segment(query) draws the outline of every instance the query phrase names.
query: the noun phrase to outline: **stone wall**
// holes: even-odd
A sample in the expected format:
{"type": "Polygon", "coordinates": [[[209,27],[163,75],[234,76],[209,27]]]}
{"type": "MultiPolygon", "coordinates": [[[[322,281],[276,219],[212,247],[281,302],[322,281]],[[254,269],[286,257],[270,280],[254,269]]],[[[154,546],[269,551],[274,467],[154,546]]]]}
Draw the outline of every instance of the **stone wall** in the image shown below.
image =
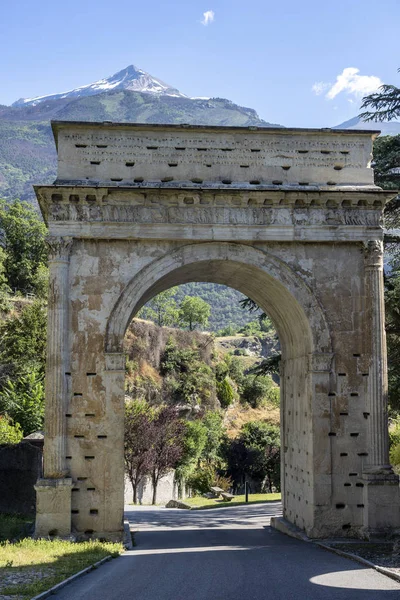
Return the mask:
{"type": "MultiPolygon", "coordinates": [[[[172,471],[165,476],[161,478],[157,487],[157,498],[156,503],[158,504],[165,505],[170,499],[178,499],[178,487],[175,481],[174,472],[172,471]]],[[[150,505],[152,502],[153,487],[150,478],[145,478],[138,487],[138,500],[139,504],[150,505]]],[[[125,504],[131,504],[133,501],[133,493],[132,486],[128,478],[125,476],[125,490],[124,494],[125,504]]]]}
{"type": "Polygon", "coordinates": [[[13,446],[0,446],[0,512],[13,514],[32,515],[35,513],[36,503],[36,495],[34,487],[36,480],[42,475],[42,453],[41,449],[26,442],[22,442],[13,446]]]}

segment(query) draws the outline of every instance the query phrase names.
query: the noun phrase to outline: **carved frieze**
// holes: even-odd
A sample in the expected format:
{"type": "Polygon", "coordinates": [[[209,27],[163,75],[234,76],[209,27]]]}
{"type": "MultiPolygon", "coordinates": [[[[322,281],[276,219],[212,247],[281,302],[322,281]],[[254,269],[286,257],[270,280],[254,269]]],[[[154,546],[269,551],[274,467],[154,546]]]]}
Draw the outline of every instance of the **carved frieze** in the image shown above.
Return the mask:
{"type": "Polygon", "coordinates": [[[380,226],[380,212],[375,210],[358,210],[350,208],[338,208],[326,210],[313,207],[279,206],[235,206],[231,204],[223,206],[197,204],[193,205],[176,205],[150,204],[145,205],[85,204],[52,204],[49,208],[49,221],[122,223],[155,224],[159,223],[178,224],[225,225],[292,225],[296,226],[315,225],[345,225],[380,226]]]}

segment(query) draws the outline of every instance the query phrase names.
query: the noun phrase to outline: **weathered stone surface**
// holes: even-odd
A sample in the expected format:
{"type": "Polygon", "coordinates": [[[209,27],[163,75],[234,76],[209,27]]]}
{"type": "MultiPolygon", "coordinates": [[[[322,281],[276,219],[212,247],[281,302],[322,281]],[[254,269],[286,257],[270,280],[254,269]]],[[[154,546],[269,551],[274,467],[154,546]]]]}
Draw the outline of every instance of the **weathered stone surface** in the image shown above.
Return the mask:
{"type": "Polygon", "coordinates": [[[71,478],[58,479],[39,479],[36,484],[35,488],[37,497],[36,506],[36,518],[35,537],[44,537],[53,536],[66,537],[71,534],[71,490],[73,483],[71,478]]]}
{"type": "Polygon", "coordinates": [[[191,510],[192,507],[188,504],[182,501],[172,499],[166,504],[166,508],[171,508],[186,509],[191,510]]]}
{"type": "MultiPolygon", "coordinates": [[[[386,437],[386,370],[382,293],[382,257],[375,252],[383,239],[382,209],[390,195],[374,186],[370,162],[373,135],[369,132],[219,128],[61,123],[54,126],[59,152],[59,176],[54,185],[35,188],[52,237],[72,240],[67,261],[52,260],[47,374],[45,472],[57,478],[65,470],[73,479],[70,511],[64,498],[63,518],[75,531],[114,539],[121,533],[123,505],[124,334],[132,317],[154,295],[173,286],[192,281],[208,281],[232,286],[255,300],[270,315],[278,331],[282,350],[281,394],[282,402],[282,486],[284,517],[312,537],[355,536],[399,525],[400,517],[397,480],[388,465],[386,437]],[[386,517],[381,516],[380,496],[384,507],[393,506],[386,517]],[[380,485],[371,485],[371,477],[379,477],[380,485]]],[[[57,490],[48,485],[43,495],[43,508],[57,490]]],[[[50,511],[44,529],[58,520],[50,511]]]]}

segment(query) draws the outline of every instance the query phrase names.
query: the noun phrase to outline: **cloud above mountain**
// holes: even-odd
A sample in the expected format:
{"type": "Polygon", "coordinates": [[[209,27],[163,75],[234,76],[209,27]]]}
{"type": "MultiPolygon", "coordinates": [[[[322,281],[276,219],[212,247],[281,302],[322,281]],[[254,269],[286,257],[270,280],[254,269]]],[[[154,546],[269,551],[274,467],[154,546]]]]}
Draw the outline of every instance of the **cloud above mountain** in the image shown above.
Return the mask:
{"type": "Polygon", "coordinates": [[[378,76],[370,75],[360,75],[360,70],[353,67],[347,67],[337,76],[335,83],[322,81],[313,83],[312,90],[316,95],[320,95],[324,94],[326,99],[332,100],[340,94],[346,94],[350,103],[355,99],[360,99],[366,95],[376,91],[383,83],[378,76]]]}

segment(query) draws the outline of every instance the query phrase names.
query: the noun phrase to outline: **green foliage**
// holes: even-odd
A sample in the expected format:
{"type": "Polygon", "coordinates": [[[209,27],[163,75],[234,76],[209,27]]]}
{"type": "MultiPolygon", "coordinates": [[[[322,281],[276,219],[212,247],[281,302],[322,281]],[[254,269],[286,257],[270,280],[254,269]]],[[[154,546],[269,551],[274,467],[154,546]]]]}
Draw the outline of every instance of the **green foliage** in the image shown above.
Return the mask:
{"type": "Polygon", "coordinates": [[[195,473],[191,474],[187,481],[188,485],[195,494],[204,494],[210,492],[210,487],[219,487],[226,492],[232,487],[232,481],[230,477],[219,475],[213,466],[205,464],[198,468],[195,473]]]}
{"type": "Polygon", "coordinates": [[[11,418],[6,415],[0,415],[0,444],[17,444],[22,440],[23,436],[23,432],[19,423],[14,424],[11,418]]]}
{"type": "Polygon", "coordinates": [[[373,109],[361,113],[359,117],[366,122],[371,121],[378,121],[378,122],[394,120],[400,117],[400,88],[390,84],[387,84],[380,86],[379,91],[366,96],[362,99],[361,109],[373,109]]]}
{"type": "Polygon", "coordinates": [[[46,265],[47,255],[45,240],[47,229],[31,205],[25,202],[16,201],[7,202],[0,200],[0,245],[3,249],[5,254],[3,262],[5,275],[8,286],[25,294],[29,292],[36,292],[36,285],[43,286],[38,269],[46,265]]]}
{"type": "Polygon", "coordinates": [[[207,434],[206,437],[206,442],[201,457],[203,461],[210,465],[212,464],[216,467],[220,467],[221,465],[220,447],[225,435],[225,429],[223,425],[223,417],[218,411],[208,411],[203,418],[203,423],[206,429],[207,434]]]}
{"type": "Polygon", "coordinates": [[[239,386],[243,384],[244,378],[244,369],[240,359],[234,357],[230,357],[229,355],[224,358],[227,362],[229,371],[229,375],[239,386]]]}
{"type": "Polygon", "coordinates": [[[206,100],[153,95],[126,90],[112,90],[101,94],[87,97],[52,100],[40,103],[36,106],[2,107],[0,119],[0,138],[2,142],[0,149],[0,196],[11,198],[34,199],[32,183],[51,183],[56,178],[56,154],[49,119],[84,121],[105,121],[147,123],[186,123],[204,125],[268,126],[266,122],[260,119],[254,110],[236,105],[225,99],[210,98],[206,100]]]}
{"type": "Polygon", "coordinates": [[[396,417],[391,424],[390,428],[389,429],[389,438],[390,446],[391,448],[396,445],[400,445],[400,415],[397,415],[396,417]]]}
{"type": "Polygon", "coordinates": [[[270,356],[259,364],[249,370],[249,374],[260,375],[267,375],[271,376],[274,375],[278,375],[280,372],[281,352],[270,356]]]}
{"type": "MultiPolygon", "coordinates": [[[[211,283],[200,283],[196,282],[181,285],[174,288],[173,299],[178,306],[186,296],[196,296],[201,298],[212,307],[207,328],[211,331],[216,332],[220,336],[235,335],[240,328],[250,321],[254,320],[254,315],[240,308],[240,300],[244,298],[242,294],[236,290],[223,285],[211,283]]],[[[157,322],[157,317],[156,312],[152,304],[153,300],[143,307],[138,316],[157,322]]],[[[170,326],[179,326],[175,321],[175,314],[168,324],[170,326]]],[[[261,324],[261,331],[264,331],[264,326],[261,324]]]]}
{"type": "Polygon", "coordinates": [[[177,480],[186,479],[191,475],[198,465],[207,441],[207,430],[205,424],[200,420],[193,421],[185,421],[185,430],[183,440],[182,455],[177,466],[175,474],[177,480]]]}
{"type": "Polygon", "coordinates": [[[198,282],[181,285],[176,288],[175,299],[179,304],[185,296],[196,296],[200,297],[209,304],[212,308],[209,320],[208,329],[215,332],[228,327],[228,331],[232,331],[231,326],[236,330],[255,317],[246,312],[241,309],[239,302],[244,296],[238,291],[223,285],[211,283],[196,283],[198,282]]]}
{"type": "Polygon", "coordinates": [[[393,445],[390,451],[390,461],[393,466],[395,471],[398,473],[400,472],[400,442],[394,445],[393,445]]]}
{"type": "Polygon", "coordinates": [[[143,307],[138,316],[142,318],[154,321],[159,326],[167,326],[176,327],[179,323],[179,312],[177,304],[173,297],[176,291],[176,288],[171,288],[161,293],[156,296],[148,303],[143,307]]]}
{"type": "Polygon", "coordinates": [[[280,433],[279,428],[260,421],[254,421],[244,425],[238,438],[234,440],[226,440],[224,446],[224,452],[227,462],[227,472],[237,484],[243,483],[248,476],[263,488],[271,492],[273,485],[276,489],[280,489],[280,433]]]}
{"type": "Polygon", "coordinates": [[[192,405],[201,404],[205,405],[209,404],[215,394],[215,378],[212,369],[205,362],[201,360],[198,349],[194,348],[178,348],[171,338],[167,344],[161,360],[160,369],[161,374],[167,377],[165,381],[170,395],[175,402],[184,402],[192,405]]]}
{"type": "Polygon", "coordinates": [[[242,348],[236,348],[233,353],[236,356],[247,356],[249,354],[247,350],[248,349],[242,348]]]}
{"type": "Polygon", "coordinates": [[[385,277],[385,295],[386,325],[388,356],[388,373],[389,395],[389,403],[391,412],[395,414],[400,411],[400,273],[398,257],[394,262],[392,272],[385,277]]]}
{"type": "MultiPolygon", "coordinates": [[[[4,112],[0,121],[0,138],[2,142],[0,146],[0,196],[12,200],[19,198],[32,201],[34,197],[33,183],[52,183],[56,176],[56,152],[50,123],[40,123],[49,116],[41,117],[35,122],[28,118],[15,121],[12,116],[10,120],[4,120],[4,112]]],[[[12,113],[18,112],[9,107],[12,113]]]]}
{"type": "Polygon", "coordinates": [[[256,408],[260,407],[265,401],[271,400],[272,402],[276,401],[276,397],[273,391],[276,387],[270,376],[261,376],[247,375],[244,380],[241,394],[244,401],[248,403],[251,407],[256,408]]]}
{"type": "Polygon", "coordinates": [[[238,332],[246,336],[258,335],[260,334],[273,331],[273,327],[271,322],[264,312],[265,318],[261,319],[254,320],[249,322],[243,327],[238,332]]]}
{"type": "Polygon", "coordinates": [[[385,189],[392,190],[397,190],[400,186],[400,172],[396,172],[400,167],[400,135],[394,136],[385,136],[379,137],[375,140],[373,148],[373,163],[375,183],[385,189]]]}
{"type": "Polygon", "coordinates": [[[150,472],[151,465],[152,425],[154,418],[154,410],[144,401],[132,401],[125,404],[125,415],[124,454],[125,470],[132,485],[133,491],[133,502],[137,503],[137,495],[138,487],[144,476],[150,472]]]}
{"type": "Polygon", "coordinates": [[[21,373],[32,367],[42,373],[44,372],[46,349],[47,316],[45,306],[41,301],[37,300],[31,304],[26,305],[21,312],[0,323],[0,363],[4,365],[9,365],[12,370],[21,373]]]}
{"type": "Polygon", "coordinates": [[[262,449],[268,444],[277,445],[279,446],[280,442],[280,431],[279,427],[260,421],[251,421],[242,426],[241,437],[246,446],[262,449]]]}
{"type": "Polygon", "coordinates": [[[37,298],[47,301],[49,284],[49,270],[47,266],[43,264],[39,265],[33,278],[34,291],[37,298]]]}
{"type": "Polygon", "coordinates": [[[44,390],[43,375],[33,371],[12,380],[9,379],[0,392],[0,413],[5,413],[14,420],[15,423],[20,425],[25,436],[35,431],[39,430],[43,427],[44,411],[44,390]]]}
{"type": "Polygon", "coordinates": [[[228,325],[216,332],[217,337],[223,337],[234,336],[237,334],[238,330],[238,326],[235,324],[230,324],[228,325]]]}
{"type": "Polygon", "coordinates": [[[205,327],[207,326],[209,317],[211,313],[211,306],[200,297],[185,296],[180,305],[179,316],[181,323],[189,328],[189,331],[193,331],[197,325],[205,327]]]}
{"type": "Polygon", "coordinates": [[[6,253],[0,245],[0,311],[4,313],[8,313],[12,308],[12,304],[9,297],[11,293],[11,288],[7,285],[6,269],[5,265],[6,253]]]}
{"type": "Polygon", "coordinates": [[[210,491],[210,487],[212,487],[216,476],[215,468],[211,465],[206,464],[196,469],[196,471],[189,476],[186,482],[195,494],[202,494],[206,493],[210,491]]]}
{"type": "Polygon", "coordinates": [[[217,381],[217,397],[221,405],[221,407],[225,409],[233,403],[235,397],[234,390],[228,378],[225,377],[221,382],[217,381]]]}

